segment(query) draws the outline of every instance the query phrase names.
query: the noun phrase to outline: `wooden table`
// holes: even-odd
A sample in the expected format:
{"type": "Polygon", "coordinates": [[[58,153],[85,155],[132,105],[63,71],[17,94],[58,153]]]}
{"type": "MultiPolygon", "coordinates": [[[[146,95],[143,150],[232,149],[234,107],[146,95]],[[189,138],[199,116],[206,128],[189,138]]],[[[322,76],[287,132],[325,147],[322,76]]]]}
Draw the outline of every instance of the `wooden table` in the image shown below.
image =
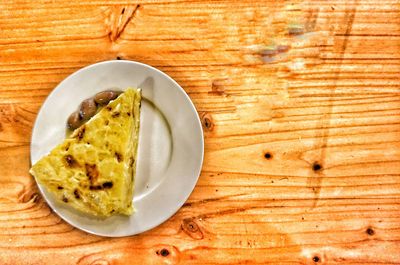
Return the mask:
{"type": "Polygon", "coordinates": [[[399,0],[299,1],[246,0],[200,1],[165,0],[161,1],[85,0],[52,1],[1,0],[0,8],[0,264],[315,264],[400,264],[400,4],[399,0]],[[31,130],[38,111],[45,98],[60,81],[78,69],[92,63],[118,58],[143,62],[165,71],[183,87],[195,104],[204,126],[205,138],[205,159],[202,173],[192,195],[179,212],[159,227],[140,235],[123,238],[103,238],[82,232],[68,225],[50,210],[39,194],[34,180],[28,173],[31,130]]]}

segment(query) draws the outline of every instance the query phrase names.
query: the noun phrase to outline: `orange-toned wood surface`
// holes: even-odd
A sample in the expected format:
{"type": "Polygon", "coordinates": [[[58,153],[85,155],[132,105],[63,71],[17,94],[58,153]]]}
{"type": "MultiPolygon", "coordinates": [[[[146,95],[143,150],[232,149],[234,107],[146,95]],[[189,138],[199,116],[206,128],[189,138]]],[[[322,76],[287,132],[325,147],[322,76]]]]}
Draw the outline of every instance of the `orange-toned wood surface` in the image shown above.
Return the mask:
{"type": "Polygon", "coordinates": [[[1,0],[0,8],[0,264],[337,264],[400,264],[400,2],[396,0],[288,1],[257,0],[193,1],[169,0],[158,1],[86,0],[51,1],[1,0]],[[50,210],[39,194],[34,179],[28,174],[30,135],[36,115],[45,98],[60,81],[78,69],[92,63],[118,58],[147,63],[164,71],[180,83],[195,104],[203,123],[205,135],[205,161],[199,181],[187,203],[168,221],[156,228],[140,235],[123,238],[103,238],[82,232],[68,225],[50,210]]]}

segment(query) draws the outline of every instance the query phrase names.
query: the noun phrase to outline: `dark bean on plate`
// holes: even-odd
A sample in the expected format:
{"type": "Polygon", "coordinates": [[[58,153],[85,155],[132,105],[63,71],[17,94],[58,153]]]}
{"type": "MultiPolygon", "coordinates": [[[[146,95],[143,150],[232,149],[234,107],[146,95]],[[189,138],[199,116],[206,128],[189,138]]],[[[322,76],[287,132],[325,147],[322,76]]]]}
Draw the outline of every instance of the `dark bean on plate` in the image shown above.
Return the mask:
{"type": "Polygon", "coordinates": [[[79,127],[82,123],[83,122],[80,116],[80,115],[79,111],[74,111],[69,117],[67,121],[67,125],[69,129],[73,130],[79,127]]]}
{"type": "Polygon", "coordinates": [[[100,92],[95,95],[94,100],[96,103],[101,104],[108,104],[108,102],[118,97],[122,92],[118,91],[107,90],[107,91],[100,92]]]}
{"type": "Polygon", "coordinates": [[[96,104],[93,98],[90,98],[85,100],[81,103],[80,110],[80,115],[83,120],[87,120],[89,119],[96,114],[97,108],[96,104]]]}

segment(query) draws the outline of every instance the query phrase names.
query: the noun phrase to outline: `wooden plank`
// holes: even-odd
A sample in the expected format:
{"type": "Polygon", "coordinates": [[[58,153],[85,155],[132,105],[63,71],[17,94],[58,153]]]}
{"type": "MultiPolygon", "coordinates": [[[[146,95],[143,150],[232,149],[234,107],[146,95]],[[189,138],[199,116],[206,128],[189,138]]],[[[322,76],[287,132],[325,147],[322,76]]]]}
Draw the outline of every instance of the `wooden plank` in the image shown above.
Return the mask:
{"type": "Polygon", "coordinates": [[[259,1],[166,1],[54,1],[5,0],[0,3],[0,174],[0,264],[46,264],[54,260],[59,264],[391,264],[400,264],[400,142],[400,6],[397,0],[329,1],[294,1],[290,3],[263,0],[259,1]],[[199,182],[189,200],[171,219],[154,229],[137,236],[113,239],[93,236],[69,226],[50,210],[38,193],[35,182],[28,173],[30,136],[36,115],[45,98],[60,81],[78,69],[91,63],[118,58],[147,63],[159,68],[178,81],[193,100],[203,124],[205,136],[205,160],[199,182]]]}

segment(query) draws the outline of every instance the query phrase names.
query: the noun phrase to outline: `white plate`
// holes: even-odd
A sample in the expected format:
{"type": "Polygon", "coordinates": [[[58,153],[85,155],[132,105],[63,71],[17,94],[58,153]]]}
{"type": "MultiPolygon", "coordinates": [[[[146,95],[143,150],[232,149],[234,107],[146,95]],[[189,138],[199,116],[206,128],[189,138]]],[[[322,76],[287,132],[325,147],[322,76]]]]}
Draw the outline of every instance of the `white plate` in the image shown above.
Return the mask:
{"type": "Polygon", "coordinates": [[[101,219],[86,215],[74,210],[58,202],[38,183],[39,188],[50,207],[65,221],[78,228],[93,234],[116,237],[132,235],[146,231],[164,222],[178,210],[190,195],[198,179],[202,167],[204,147],[203,133],[200,121],[194,106],[185,92],[175,81],[164,73],[152,67],[138,62],[117,60],[98,63],[81,69],[68,77],[53,90],[39,111],[32,134],[31,149],[31,159],[32,165],[37,161],[65,138],[66,121],[69,115],[78,108],[79,104],[85,99],[101,91],[112,88],[142,87],[142,97],[141,122],[139,139],[137,172],[135,180],[134,206],[136,211],[131,217],[115,216],[105,219],[101,219]]]}

